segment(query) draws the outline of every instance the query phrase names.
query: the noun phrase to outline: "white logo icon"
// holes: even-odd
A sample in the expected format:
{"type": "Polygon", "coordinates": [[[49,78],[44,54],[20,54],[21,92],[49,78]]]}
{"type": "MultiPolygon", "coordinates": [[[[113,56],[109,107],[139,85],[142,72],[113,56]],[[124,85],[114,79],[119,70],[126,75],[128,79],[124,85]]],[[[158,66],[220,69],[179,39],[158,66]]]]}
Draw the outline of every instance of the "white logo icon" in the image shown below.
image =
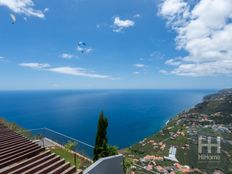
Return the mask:
{"type": "Polygon", "coordinates": [[[217,149],[217,153],[220,153],[221,151],[221,138],[219,137],[216,138],[217,143],[216,141],[216,143],[212,143],[212,137],[206,137],[208,138],[201,136],[199,136],[198,141],[198,153],[202,153],[203,146],[204,147],[208,148],[207,149],[207,151],[210,155],[212,153],[211,149],[213,148],[211,147],[216,147],[217,149]],[[203,143],[203,140],[207,141],[207,143],[203,143]]]}

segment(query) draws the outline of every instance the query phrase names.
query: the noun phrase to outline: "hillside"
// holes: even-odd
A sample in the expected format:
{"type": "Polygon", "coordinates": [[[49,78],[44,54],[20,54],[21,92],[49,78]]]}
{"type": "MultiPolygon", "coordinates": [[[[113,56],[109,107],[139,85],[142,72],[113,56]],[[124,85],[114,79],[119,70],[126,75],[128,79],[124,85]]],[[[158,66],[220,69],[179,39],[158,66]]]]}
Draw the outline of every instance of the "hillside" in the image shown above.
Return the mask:
{"type": "Polygon", "coordinates": [[[203,102],[197,105],[196,106],[195,108],[190,111],[193,112],[197,112],[203,114],[207,114],[214,120],[216,124],[223,124],[232,123],[232,89],[228,89],[226,90],[222,90],[215,94],[209,95],[205,97],[204,98],[203,102]],[[215,113],[218,114],[218,117],[214,117],[215,113]]]}
{"type": "MultiPolygon", "coordinates": [[[[148,170],[163,173],[212,173],[216,172],[227,173],[232,173],[232,118],[232,89],[227,89],[205,97],[202,102],[189,110],[179,114],[169,121],[169,123],[159,132],[151,136],[146,138],[138,143],[133,145],[125,150],[125,155],[135,164],[139,165],[148,170]],[[216,142],[218,136],[220,139],[220,153],[216,152],[217,148],[212,148],[212,153],[208,154],[207,148],[203,148],[203,153],[210,156],[211,159],[203,160],[199,158],[198,142],[200,136],[208,138],[208,137],[212,137],[212,144],[218,143],[216,142]],[[178,161],[168,160],[167,159],[171,147],[177,148],[175,156],[178,161]]],[[[133,168],[138,173],[142,173],[135,167],[133,168]]]]}

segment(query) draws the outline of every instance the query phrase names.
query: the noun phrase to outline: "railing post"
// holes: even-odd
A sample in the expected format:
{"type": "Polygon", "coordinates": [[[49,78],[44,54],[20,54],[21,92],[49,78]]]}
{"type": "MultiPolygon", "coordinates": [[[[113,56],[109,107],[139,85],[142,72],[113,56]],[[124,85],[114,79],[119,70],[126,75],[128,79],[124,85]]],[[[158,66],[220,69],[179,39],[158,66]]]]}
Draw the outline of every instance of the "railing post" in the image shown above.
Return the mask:
{"type": "Polygon", "coordinates": [[[84,159],[80,158],[80,163],[79,168],[82,169],[83,169],[83,160],[84,159]]]}
{"type": "Polygon", "coordinates": [[[45,148],[44,136],[42,136],[42,140],[43,148],[45,148]]]}
{"type": "Polygon", "coordinates": [[[77,165],[76,153],[72,153],[74,154],[74,161],[76,167],[77,165]]]}

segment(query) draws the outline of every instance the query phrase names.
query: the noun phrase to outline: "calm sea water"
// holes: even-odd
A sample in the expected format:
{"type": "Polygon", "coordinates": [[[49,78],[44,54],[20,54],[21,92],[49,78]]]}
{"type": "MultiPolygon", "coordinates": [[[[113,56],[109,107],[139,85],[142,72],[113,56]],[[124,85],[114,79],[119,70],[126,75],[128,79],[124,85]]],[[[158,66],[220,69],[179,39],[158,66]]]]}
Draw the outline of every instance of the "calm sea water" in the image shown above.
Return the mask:
{"type": "Polygon", "coordinates": [[[63,133],[93,145],[94,143],[99,111],[104,111],[106,116],[108,117],[109,124],[108,131],[109,142],[121,148],[128,146],[158,131],[165,123],[169,119],[179,112],[191,107],[202,100],[202,97],[216,91],[208,90],[80,90],[74,91],[0,91],[0,117],[3,117],[10,121],[15,122],[24,127],[30,129],[34,128],[47,127],[63,133]]]}

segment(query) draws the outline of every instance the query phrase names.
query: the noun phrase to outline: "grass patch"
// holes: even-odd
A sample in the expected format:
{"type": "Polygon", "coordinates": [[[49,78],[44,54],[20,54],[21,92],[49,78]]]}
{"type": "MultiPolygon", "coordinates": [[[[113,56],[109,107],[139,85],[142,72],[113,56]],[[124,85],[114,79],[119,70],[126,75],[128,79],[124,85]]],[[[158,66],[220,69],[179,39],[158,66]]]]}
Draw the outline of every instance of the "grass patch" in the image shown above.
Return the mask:
{"type": "Polygon", "coordinates": [[[90,162],[85,160],[81,158],[76,155],[76,164],[74,158],[74,154],[73,154],[69,151],[63,148],[59,147],[53,147],[49,149],[52,151],[50,152],[56,153],[54,154],[58,155],[66,161],[71,163],[73,165],[77,167],[77,169],[84,169],[91,165],[91,163],[90,162]]]}

